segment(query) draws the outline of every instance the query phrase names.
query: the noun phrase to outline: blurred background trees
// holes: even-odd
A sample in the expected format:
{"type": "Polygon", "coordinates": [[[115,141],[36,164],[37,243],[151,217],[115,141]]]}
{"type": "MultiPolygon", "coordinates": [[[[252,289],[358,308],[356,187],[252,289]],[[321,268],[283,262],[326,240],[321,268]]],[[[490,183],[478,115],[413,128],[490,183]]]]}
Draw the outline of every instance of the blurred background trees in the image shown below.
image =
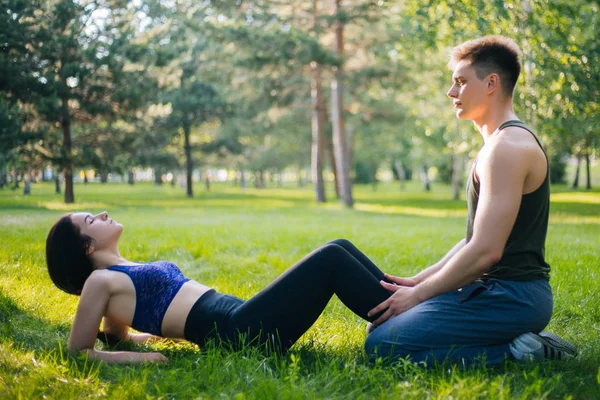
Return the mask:
{"type": "Polygon", "coordinates": [[[421,178],[426,191],[438,180],[452,185],[454,198],[460,197],[468,161],[482,144],[471,124],[456,119],[446,94],[451,73],[446,66],[450,49],[460,42],[490,33],[511,36],[523,49],[523,72],[515,96],[516,112],[538,132],[552,161],[552,181],[591,188],[590,165],[597,157],[600,144],[600,49],[598,41],[599,2],[584,0],[436,0],[426,1],[314,0],[221,2],[181,0],[4,0],[0,6],[0,188],[13,187],[29,191],[31,181],[53,178],[66,203],[75,201],[73,179],[106,181],[115,176],[134,185],[135,170],[153,171],[155,184],[162,184],[164,177],[179,183],[192,197],[194,178],[202,179],[209,190],[214,169],[226,170],[244,188],[250,179],[256,187],[278,184],[292,176],[301,184],[314,184],[315,201],[326,202],[326,186],[347,206],[353,206],[352,183],[370,183],[375,190],[382,175],[396,178],[401,191],[404,180],[421,178]],[[578,163],[573,177],[566,177],[565,164],[569,160],[578,163]]]}

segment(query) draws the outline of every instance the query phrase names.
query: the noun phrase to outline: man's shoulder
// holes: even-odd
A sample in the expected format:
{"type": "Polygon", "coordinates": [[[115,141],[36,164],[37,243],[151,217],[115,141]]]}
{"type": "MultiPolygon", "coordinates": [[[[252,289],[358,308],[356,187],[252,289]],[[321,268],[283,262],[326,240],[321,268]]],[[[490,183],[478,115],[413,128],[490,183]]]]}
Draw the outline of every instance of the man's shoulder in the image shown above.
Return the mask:
{"type": "Polygon", "coordinates": [[[508,126],[497,132],[491,147],[490,150],[495,151],[506,152],[520,154],[532,154],[540,152],[541,148],[537,139],[533,132],[519,126],[508,126]]]}

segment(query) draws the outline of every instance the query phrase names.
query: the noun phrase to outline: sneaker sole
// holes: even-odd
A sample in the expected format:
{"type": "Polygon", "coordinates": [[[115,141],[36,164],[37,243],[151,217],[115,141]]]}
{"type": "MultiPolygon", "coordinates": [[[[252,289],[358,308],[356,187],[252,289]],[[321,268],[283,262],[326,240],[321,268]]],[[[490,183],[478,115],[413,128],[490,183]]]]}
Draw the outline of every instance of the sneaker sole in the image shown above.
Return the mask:
{"type": "Polygon", "coordinates": [[[577,349],[575,345],[562,338],[555,334],[551,332],[543,331],[545,332],[541,332],[537,335],[544,346],[544,350],[546,358],[559,360],[563,358],[561,353],[565,353],[566,356],[575,357],[577,354],[577,349]]]}

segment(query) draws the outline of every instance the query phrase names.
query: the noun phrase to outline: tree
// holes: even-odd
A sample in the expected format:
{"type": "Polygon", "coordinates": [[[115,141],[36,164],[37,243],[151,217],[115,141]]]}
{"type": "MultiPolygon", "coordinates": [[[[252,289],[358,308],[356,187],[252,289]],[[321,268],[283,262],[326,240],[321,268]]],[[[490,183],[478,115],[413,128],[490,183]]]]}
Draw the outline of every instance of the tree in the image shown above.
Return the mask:
{"type": "MultiPolygon", "coordinates": [[[[311,61],[311,88],[312,110],[312,140],[311,163],[311,169],[312,179],[315,186],[315,193],[317,202],[321,203],[326,202],[325,191],[323,176],[324,161],[325,141],[325,125],[326,113],[322,90],[322,68],[318,61],[311,61]]],[[[318,0],[313,0],[313,27],[315,32],[316,40],[318,40],[318,0]]]]}
{"type": "MultiPolygon", "coordinates": [[[[336,168],[339,175],[338,179],[340,186],[340,195],[342,203],[347,207],[352,207],[354,202],[352,195],[352,189],[350,177],[350,167],[349,154],[344,127],[343,68],[342,64],[333,67],[334,73],[334,78],[331,83],[332,95],[332,102],[331,111],[333,130],[333,140],[336,159],[336,168]]],[[[334,52],[337,57],[342,59],[344,54],[344,47],[343,34],[344,24],[343,13],[341,7],[341,0],[334,0],[336,20],[334,24],[335,33],[334,52]]]]}

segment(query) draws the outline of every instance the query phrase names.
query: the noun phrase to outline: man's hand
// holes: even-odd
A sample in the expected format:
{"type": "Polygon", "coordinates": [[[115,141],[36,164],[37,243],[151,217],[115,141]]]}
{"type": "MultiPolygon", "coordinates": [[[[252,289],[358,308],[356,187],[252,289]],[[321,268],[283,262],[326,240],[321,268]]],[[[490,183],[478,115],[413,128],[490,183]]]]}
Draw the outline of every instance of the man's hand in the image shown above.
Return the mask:
{"type": "MultiPolygon", "coordinates": [[[[404,312],[412,308],[421,302],[417,296],[417,289],[413,286],[404,286],[381,281],[380,284],[388,290],[394,292],[389,298],[368,312],[368,316],[375,315],[385,310],[387,310],[376,320],[372,322],[375,326],[379,325],[391,318],[404,312]]],[[[399,279],[405,280],[408,278],[396,278],[399,279]]]]}
{"type": "MultiPolygon", "coordinates": [[[[413,287],[417,285],[417,281],[413,278],[405,278],[393,276],[386,273],[384,275],[386,279],[398,285],[402,286],[413,287]]],[[[390,290],[394,292],[397,290],[390,290]]]]}

